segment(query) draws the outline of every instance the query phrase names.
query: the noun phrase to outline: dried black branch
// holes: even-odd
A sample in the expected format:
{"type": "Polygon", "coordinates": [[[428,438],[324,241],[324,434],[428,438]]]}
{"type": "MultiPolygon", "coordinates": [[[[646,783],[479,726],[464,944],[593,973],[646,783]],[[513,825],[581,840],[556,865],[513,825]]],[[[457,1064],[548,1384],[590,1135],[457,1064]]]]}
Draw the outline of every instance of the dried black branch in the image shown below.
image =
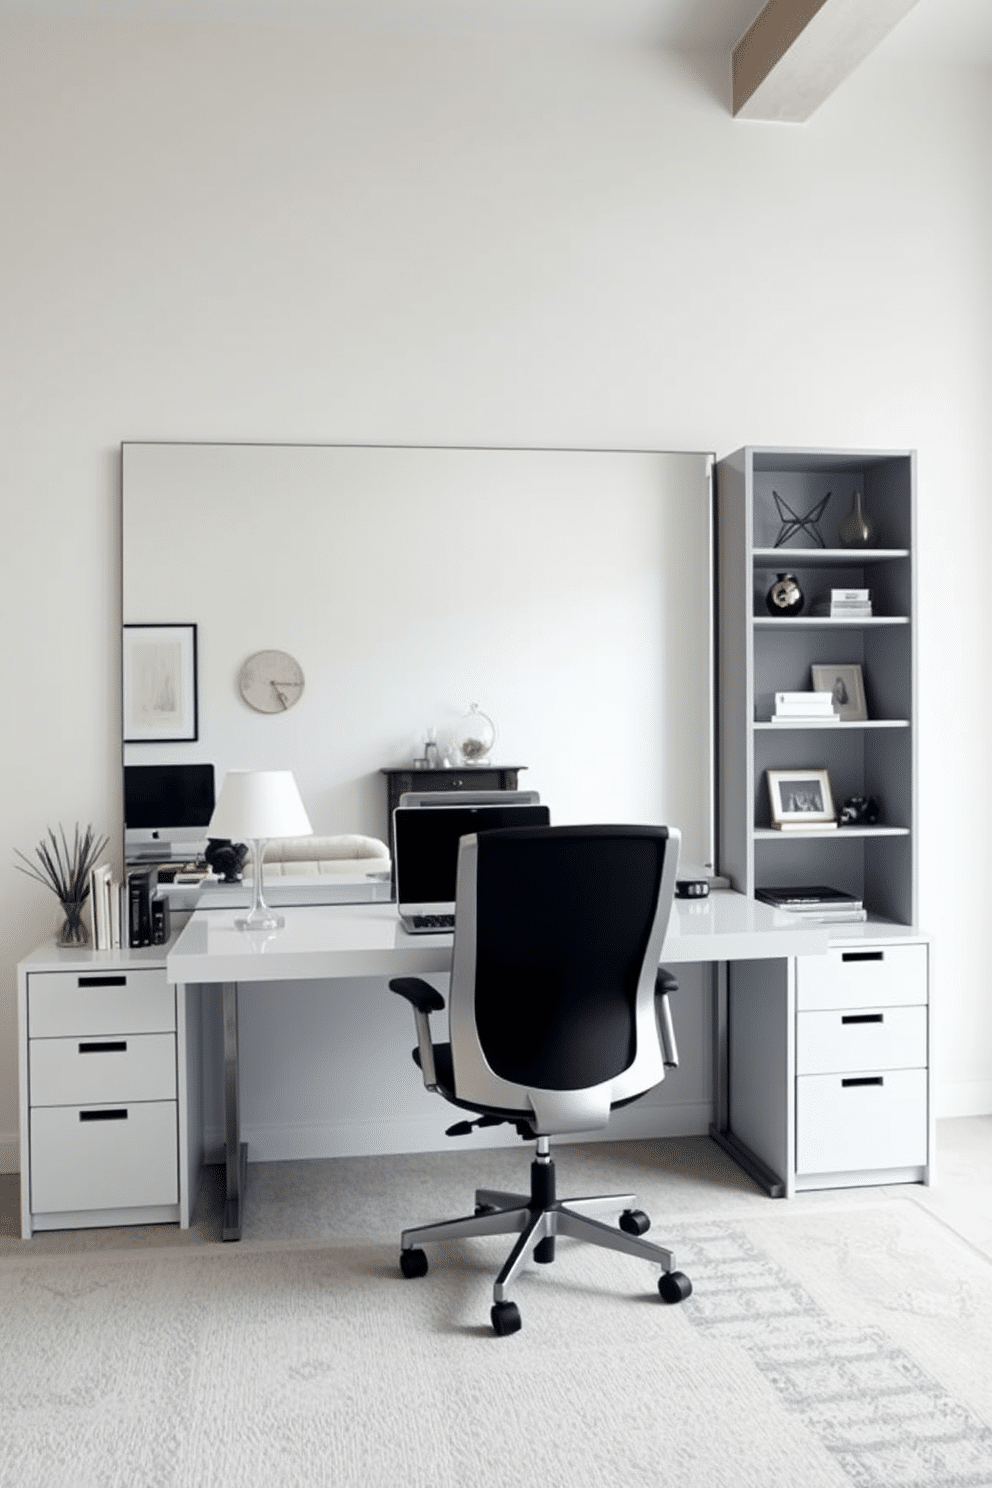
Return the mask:
{"type": "Polygon", "coordinates": [[[105,834],[97,837],[90,824],[81,834],[78,822],[75,827],[71,848],[61,822],[58,826],[58,834],[51,828],[35,849],[36,863],[15,848],[15,856],[22,860],[14,865],[17,869],[53,891],[62,903],[81,903],[89,894],[89,875],[110,840],[105,834]]]}

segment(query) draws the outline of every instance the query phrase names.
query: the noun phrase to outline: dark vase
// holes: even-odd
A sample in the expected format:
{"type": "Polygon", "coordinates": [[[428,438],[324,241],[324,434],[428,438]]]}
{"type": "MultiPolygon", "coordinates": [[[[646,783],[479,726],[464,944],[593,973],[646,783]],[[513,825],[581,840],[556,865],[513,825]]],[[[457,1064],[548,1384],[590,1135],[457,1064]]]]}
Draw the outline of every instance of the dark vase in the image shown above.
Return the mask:
{"type": "Polygon", "coordinates": [[[875,535],[875,526],[864,510],[861,490],[855,490],[850,510],[841,523],[838,532],[839,540],[842,546],[850,548],[866,548],[874,545],[875,535]]]}
{"type": "Polygon", "coordinates": [[[789,573],[779,573],[766,595],[766,606],[770,614],[777,617],[796,616],[802,612],[805,601],[804,595],[794,575],[789,573]]]}

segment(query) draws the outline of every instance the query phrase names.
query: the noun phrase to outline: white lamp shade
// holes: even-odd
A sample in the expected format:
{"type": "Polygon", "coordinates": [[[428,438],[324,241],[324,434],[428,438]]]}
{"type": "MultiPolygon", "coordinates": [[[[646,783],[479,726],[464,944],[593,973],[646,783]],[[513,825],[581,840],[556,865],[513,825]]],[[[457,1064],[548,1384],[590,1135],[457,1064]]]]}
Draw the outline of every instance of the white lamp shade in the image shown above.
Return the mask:
{"type": "Polygon", "coordinates": [[[232,770],[227,772],[207,830],[207,837],[232,840],[263,839],[311,835],[313,831],[291,770],[232,770]]]}

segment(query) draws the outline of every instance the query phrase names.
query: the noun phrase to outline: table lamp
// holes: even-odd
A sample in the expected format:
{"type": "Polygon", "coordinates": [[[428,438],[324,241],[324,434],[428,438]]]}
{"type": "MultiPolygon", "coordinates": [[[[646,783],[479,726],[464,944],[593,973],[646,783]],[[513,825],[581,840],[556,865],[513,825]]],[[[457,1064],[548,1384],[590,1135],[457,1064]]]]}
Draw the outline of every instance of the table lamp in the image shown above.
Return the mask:
{"type": "Polygon", "coordinates": [[[263,899],[262,862],[266,842],[272,838],[310,836],[313,831],[291,770],[230,770],[226,775],[206,833],[208,837],[251,841],[253,876],[253,903],[246,917],[235,922],[239,928],[247,930],[275,930],[285,925],[284,917],[273,912],[263,899]]]}

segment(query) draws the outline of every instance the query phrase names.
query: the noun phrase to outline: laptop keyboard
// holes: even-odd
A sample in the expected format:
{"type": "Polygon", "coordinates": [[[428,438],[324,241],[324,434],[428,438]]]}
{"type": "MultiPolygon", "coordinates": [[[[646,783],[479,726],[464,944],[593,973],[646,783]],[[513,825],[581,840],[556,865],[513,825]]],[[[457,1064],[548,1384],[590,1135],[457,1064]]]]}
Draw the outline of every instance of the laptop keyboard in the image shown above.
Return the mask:
{"type": "Polygon", "coordinates": [[[434,929],[445,930],[454,928],[455,916],[450,914],[430,914],[414,915],[410,917],[411,924],[418,929],[434,929]]]}

